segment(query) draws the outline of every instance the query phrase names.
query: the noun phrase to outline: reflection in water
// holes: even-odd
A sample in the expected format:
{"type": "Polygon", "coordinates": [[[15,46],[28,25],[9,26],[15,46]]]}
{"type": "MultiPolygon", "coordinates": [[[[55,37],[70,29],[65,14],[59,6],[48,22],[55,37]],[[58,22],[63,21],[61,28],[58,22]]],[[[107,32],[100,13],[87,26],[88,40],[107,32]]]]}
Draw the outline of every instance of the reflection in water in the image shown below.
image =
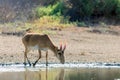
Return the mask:
{"type": "Polygon", "coordinates": [[[120,69],[115,69],[111,68],[113,69],[108,68],[104,69],[102,68],[95,68],[97,69],[93,68],[92,69],[90,68],[84,68],[86,69],[81,69],[73,70],[69,71],[69,72],[65,78],[65,80],[120,80],[120,69]]]}
{"type": "Polygon", "coordinates": [[[26,71],[24,73],[24,79],[22,80],[41,80],[41,76],[40,72],[36,71],[29,71],[27,68],[26,71]]]}
{"type": "Polygon", "coordinates": [[[64,80],[64,69],[61,69],[61,70],[57,76],[56,76],[55,80],[64,80]]]}
{"type": "Polygon", "coordinates": [[[57,71],[56,70],[51,72],[51,71],[48,71],[48,68],[45,69],[45,71],[35,71],[33,72],[33,71],[30,71],[26,69],[26,71],[24,72],[24,80],[64,80],[64,69],[61,69],[57,71]],[[59,71],[59,72],[58,72],[59,71]],[[58,74],[57,74],[58,73],[58,74]]]}
{"type": "Polygon", "coordinates": [[[99,68],[87,68],[71,69],[72,68],[68,69],[48,69],[48,68],[37,71],[31,71],[31,70],[26,68],[26,70],[22,72],[0,72],[0,80],[120,80],[120,68],[115,69],[111,68],[105,68],[107,69],[99,68]]]}

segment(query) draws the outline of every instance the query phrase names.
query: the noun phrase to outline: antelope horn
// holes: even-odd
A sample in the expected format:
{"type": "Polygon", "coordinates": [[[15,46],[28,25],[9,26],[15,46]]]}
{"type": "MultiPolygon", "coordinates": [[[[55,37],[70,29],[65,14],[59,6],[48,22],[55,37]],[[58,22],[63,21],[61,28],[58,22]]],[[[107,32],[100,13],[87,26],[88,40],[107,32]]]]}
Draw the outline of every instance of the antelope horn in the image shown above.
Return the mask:
{"type": "Polygon", "coordinates": [[[60,50],[62,50],[62,44],[60,44],[60,50]]]}
{"type": "Polygon", "coordinates": [[[65,43],[63,50],[64,52],[66,48],[66,44],[65,43]]]}

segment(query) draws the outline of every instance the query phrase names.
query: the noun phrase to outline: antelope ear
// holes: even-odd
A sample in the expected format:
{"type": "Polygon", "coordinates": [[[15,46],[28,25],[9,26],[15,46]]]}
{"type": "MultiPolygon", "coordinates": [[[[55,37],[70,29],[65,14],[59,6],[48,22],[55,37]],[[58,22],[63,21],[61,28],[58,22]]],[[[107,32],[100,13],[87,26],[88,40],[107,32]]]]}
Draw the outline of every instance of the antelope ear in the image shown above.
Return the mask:
{"type": "Polygon", "coordinates": [[[63,50],[64,52],[66,48],[66,44],[65,43],[63,50]]]}

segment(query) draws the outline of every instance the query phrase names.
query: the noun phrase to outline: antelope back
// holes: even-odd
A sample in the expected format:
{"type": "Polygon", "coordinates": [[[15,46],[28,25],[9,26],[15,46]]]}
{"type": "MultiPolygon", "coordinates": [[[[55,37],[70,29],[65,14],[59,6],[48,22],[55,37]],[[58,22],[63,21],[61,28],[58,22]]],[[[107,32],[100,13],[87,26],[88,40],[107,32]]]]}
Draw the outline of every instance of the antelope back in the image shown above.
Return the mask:
{"type": "Polygon", "coordinates": [[[48,36],[47,35],[43,35],[31,33],[29,33],[25,35],[22,39],[23,43],[28,46],[36,46],[37,45],[43,48],[48,46],[48,44],[49,46],[51,42],[48,36]]]}

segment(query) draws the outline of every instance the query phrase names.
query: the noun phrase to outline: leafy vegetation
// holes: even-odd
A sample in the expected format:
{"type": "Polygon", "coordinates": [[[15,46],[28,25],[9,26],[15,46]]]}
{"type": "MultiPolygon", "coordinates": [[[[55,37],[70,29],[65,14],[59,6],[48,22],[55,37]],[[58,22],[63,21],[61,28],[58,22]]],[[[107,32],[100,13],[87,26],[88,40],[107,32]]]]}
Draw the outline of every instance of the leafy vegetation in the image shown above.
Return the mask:
{"type": "Polygon", "coordinates": [[[89,23],[86,24],[86,21],[89,22],[92,20],[94,20],[94,19],[103,17],[107,18],[111,18],[115,20],[116,19],[120,19],[120,0],[70,0],[68,1],[64,1],[58,2],[52,5],[47,6],[40,8],[42,7],[39,7],[36,9],[37,17],[40,18],[43,16],[55,16],[59,18],[60,16],[64,17],[62,18],[66,20],[60,20],[63,21],[67,21],[69,24],[70,22],[71,21],[77,24],[77,26],[85,26],[89,23]]]}
{"type": "MultiPolygon", "coordinates": [[[[6,23],[10,23],[22,20],[21,22],[24,22],[24,25],[19,25],[19,30],[20,28],[20,27],[25,28],[27,28],[31,26],[33,30],[39,31],[41,27],[52,28],[62,28],[74,25],[81,26],[87,26],[88,24],[89,23],[93,21],[102,17],[111,19],[116,20],[120,20],[120,0],[48,0],[41,0],[35,1],[35,5],[34,3],[33,5],[34,1],[33,0],[29,0],[25,2],[23,0],[24,4],[25,5],[21,5],[23,10],[22,12],[21,9],[17,11],[13,9],[13,8],[8,5],[5,7],[8,7],[6,12],[3,5],[3,7],[0,8],[0,10],[2,14],[0,14],[0,22],[5,24],[6,23]],[[31,6],[35,6],[36,7],[31,7],[31,6]],[[28,5],[28,7],[25,6],[28,5]],[[26,13],[25,15],[23,14],[26,13]],[[38,4],[39,3],[41,4],[38,4]],[[25,27],[22,27],[23,26],[25,27]]],[[[96,23],[99,23],[99,19],[98,22],[96,23]]],[[[14,0],[16,1],[18,0],[14,0]]],[[[16,7],[15,9],[17,9],[16,7]]]]}
{"type": "Polygon", "coordinates": [[[59,2],[53,5],[50,5],[46,7],[37,7],[35,11],[36,11],[36,16],[39,18],[43,16],[49,16],[53,15],[57,16],[61,16],[63,12],[64,8],[63,2],[59,2]]]}
{"type": "Polygon", "coordinates": [[[116,13],[118,18],[120,19],[120,0],[117,1],[117,6],[116,13]]]}

